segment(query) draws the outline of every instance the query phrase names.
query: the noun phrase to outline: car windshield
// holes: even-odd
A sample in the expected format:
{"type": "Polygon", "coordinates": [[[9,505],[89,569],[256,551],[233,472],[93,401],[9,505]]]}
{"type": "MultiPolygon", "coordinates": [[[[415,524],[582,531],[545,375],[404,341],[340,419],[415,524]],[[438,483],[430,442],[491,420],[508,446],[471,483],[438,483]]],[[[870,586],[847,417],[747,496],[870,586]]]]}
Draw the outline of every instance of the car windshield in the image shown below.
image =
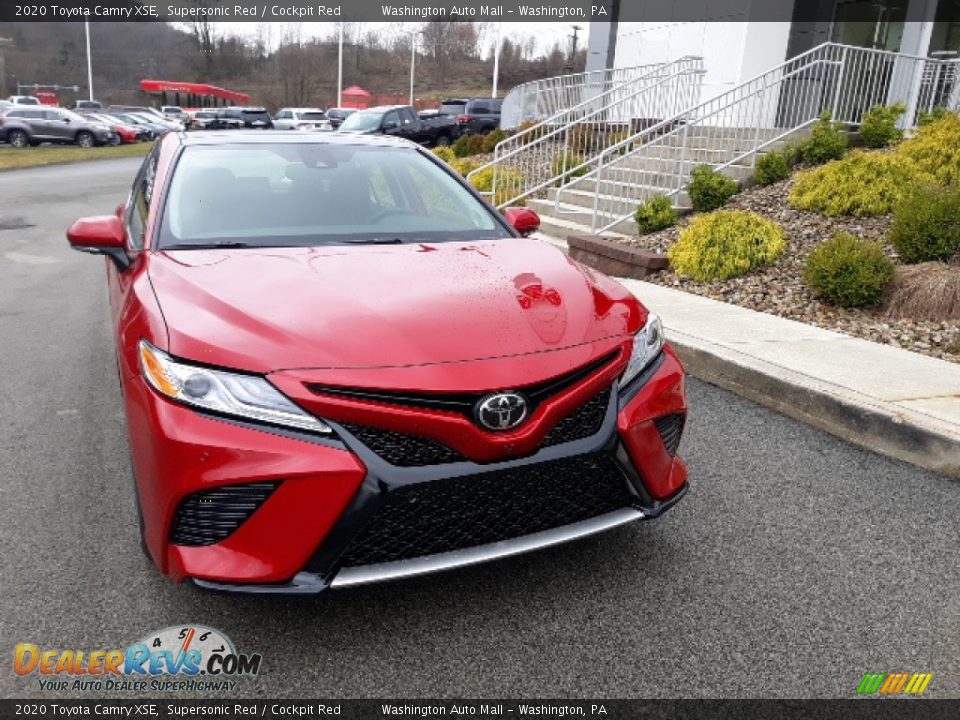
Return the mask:
{"type": "Polygon", "coordinates": [[[504,224],[454,177],[415,148],[331,143],[258,143],[187,146],[181,154],[170,185],[160,232],[159,249],[223,246],[312,246],[333,243],[386,243],[492,239],[509,236],[504,224]]]}
{"type": "Polygon", "coordinates": [[[463,114],[465,107],[465,103],[443,103],[439,109],[438,113],[444,115],[456,115],[463,114]]]}
{"type": "Polygon", "coordinates": [[[357,112],[348,116],[343,122],[341,126],[341,130],[348,131],[361,131],[374,130],[379,129],[383,115],[382,112],[357,112]]]}
{"type": "Polygon", "coordinates": [[[326,116],[323,112],[317,111],[311,112],[305,112],[300,115],[300,119],[305,120],[312,121],[316,121],[325,120],[326,116]]]}

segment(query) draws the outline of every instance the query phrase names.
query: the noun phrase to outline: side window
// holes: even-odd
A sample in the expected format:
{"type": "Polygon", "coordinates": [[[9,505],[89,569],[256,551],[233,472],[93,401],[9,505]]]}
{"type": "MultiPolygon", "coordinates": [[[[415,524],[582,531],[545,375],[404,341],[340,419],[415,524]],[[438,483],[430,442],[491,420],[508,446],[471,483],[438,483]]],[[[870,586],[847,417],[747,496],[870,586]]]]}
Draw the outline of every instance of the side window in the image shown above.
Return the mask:
{"type": "Polygon", "coordinates": [[[131,249],[142,250],[144,243],[145,229],[154,190],[154,183],[156,178],[157,162],[159,151],[159,144],[157,144],[148,156],[141,168],[133,187],[128,204],[126,222],[131,249]]]}
{"type": "Polygon", "coordinates": [[[481,103],[475,103],[471,111],[472,113],[481,114],[490,114],[490,108],[487,104],[481,103]]]}
{"type": "Polygon", "coordinates": [[[407,125],[412,124],[416,118],[413,112],[409,108],[405,108],[400,111],[402,124],[407,125]]]}
{"type": "Polygon", "coordinates": [[[282,111],[275,117],[278,119],[291,119],[293,114],[289,111],[282,111]]]}
{"type": "Polygon", "coordinates": [[[392,111],[387,113],[384,117],[382,124],[383,128],[387,128],[392,126],[395,127],[399,126],[399,119],[398,115],[396,111],[392,111]]]}
{"type": "Polygon", "coordinates": [[[61,114],[55,110],[53,111],[48,110],[43,112],[42,114],[46,120],[54,121],[61,120],[62,118],[61,114]]]}

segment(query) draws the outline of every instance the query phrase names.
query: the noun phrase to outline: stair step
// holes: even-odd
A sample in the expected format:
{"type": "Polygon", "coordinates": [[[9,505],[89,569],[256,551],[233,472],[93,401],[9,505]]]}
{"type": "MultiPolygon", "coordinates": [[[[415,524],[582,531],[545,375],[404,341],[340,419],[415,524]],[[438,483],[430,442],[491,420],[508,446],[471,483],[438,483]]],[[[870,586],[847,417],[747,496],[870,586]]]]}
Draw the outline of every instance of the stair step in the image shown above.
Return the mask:
{"type": "MultiPolygon", "coordinates": [[[[560,204],[558,214],[557,207],[553,201],[544,199],[535,199],[528,202],[528,206],[540,215],[542,224],[559,224],[554,221],[566,221],[560,225],[564,227],[579,226],[575,234],[590,234],[594,211],[581,206],[565,203],[560,204]]],[[[635,234],[635,225],[632,218],[619,222],[611,228],[613,233],[630,234],[635,234]]],[[[600,228],[620,216],[600,212],[598,214],[600,228]]]]}
{"type": "MultiPolygon", "coordinates": [[[[671,190],[662,186],[648,185],[624,184],[615,186],[604,182],[604,188],[608,192],[600,194],[598,207],[605,212],[614,213],[621,215],[633,212],[638,204],[652,197],[666,194],[671,190]],[[618,190],[618,194],[609,194],[614,190],[618,190]]],[[[578,187],[563,189],[560,196],[561,202],[570,205],[577,205],[592,210],[594,206],[595,194],[593,188],[583,189],[578,187]]],[[[671,197],[674,205],[680,208],[690,208],[689,197],[685,191],[671,197]]],[[[552,187],[548,195],[550,201],[555,201],[560,190],[552,187]]]]}

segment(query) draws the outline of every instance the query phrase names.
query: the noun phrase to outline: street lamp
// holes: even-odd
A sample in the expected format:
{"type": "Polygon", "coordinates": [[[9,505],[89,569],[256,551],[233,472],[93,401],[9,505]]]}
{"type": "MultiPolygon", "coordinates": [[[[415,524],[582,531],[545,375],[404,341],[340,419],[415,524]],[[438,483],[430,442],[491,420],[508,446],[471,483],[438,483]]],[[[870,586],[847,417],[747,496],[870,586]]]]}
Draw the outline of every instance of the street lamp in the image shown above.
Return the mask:
{"type": "Polygon", "coordinates": [[[337,107],[342,107],[342,92],[343,70],[343,39],[344,35],[343,30],[343,22],[339,22],[338,63],[337,99],[337,107]]]}
{"type": "Polygon", "coordinates": [[[411,37],[411,51],[410,74],[409,105],[414,106],[414,91],[415,63],[416,41],[416,36],[423,34],[423,30],[418,30],[416,31],[407,31],[411,37]]]}
{"type": "Polygon", "coordinates": [[[92,70],[92,63],[90,41],[90,32],[89,21],[84,22],[85,27],[86,45],[88,82],[89,100],[94,101],[94,92],[92,70]]]}
{"type": "Polygon", "coordinates": [[[501,23],[498,21],[494,52],[494,63],[492,89],[492,98],[496,98],[498,91],[499,59],[501,40],[501,23]]]}

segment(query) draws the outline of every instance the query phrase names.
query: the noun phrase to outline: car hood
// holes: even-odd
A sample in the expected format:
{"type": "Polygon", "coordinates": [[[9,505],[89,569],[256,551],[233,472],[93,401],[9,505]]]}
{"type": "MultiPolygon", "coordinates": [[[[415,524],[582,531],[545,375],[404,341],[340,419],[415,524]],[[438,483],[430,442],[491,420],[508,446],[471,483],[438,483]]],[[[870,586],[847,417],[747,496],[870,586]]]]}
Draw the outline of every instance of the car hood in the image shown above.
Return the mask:
{"type": "Polygon", "coordinates": [[[495,241],[367,246],[164,251],[151,254],[149,274],[168,328],[169,351],[174,355],[211,364],[257,372],[315,368],[376,368],[457,362],[544,352],[592,343],[605,345],[635,333],[646,319],[646,309],[618,283],[577,263],[551,244],[532,239],[510,238],[495,241]]]}

